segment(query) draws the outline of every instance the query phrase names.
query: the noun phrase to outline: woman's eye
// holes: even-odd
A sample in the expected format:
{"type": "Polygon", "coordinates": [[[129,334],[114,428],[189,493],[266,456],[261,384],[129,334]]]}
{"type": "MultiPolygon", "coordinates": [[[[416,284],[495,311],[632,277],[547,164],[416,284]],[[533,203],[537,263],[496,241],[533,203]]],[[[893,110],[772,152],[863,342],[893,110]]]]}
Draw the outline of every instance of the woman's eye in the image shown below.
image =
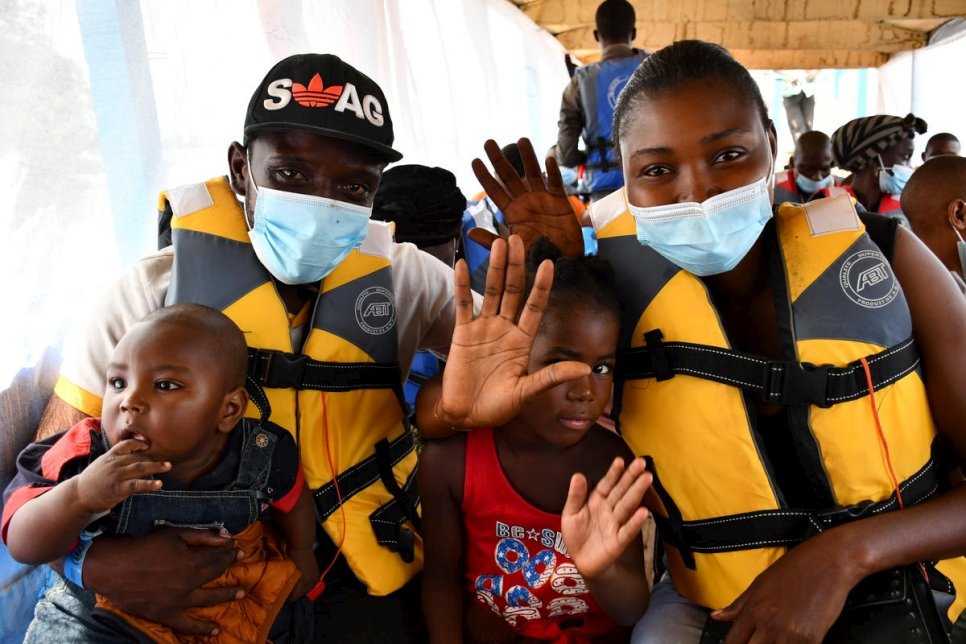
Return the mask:
{"type": "Polygon", "coordinates": [[[734,160],[739,158],[743,156],[743,152],[739,150],[728,150],[718,155],[715,159],[716,162],[725,162],[734,160]]]}
{"type": "Polygon", "coordinates": [[[155,383],[156,388],[162,391],[172,391],[181,388],[181,385],[175,382],[167,380],[161,380],[155,383]]]}
{"type": "Polygon", "coordinates": [[[592,373],[600,375],[606,375],[611,373],[613,369],[611,365],[607,364],[597,364],[592,369],[592,373]]]}
{"type": "Polygon", "coordinates": [[[108,380],[109,386],[115,391],[119,391],[124,389],[126,385],[125,381],[121,378],[117,377],[113,377],[108,380]]]}

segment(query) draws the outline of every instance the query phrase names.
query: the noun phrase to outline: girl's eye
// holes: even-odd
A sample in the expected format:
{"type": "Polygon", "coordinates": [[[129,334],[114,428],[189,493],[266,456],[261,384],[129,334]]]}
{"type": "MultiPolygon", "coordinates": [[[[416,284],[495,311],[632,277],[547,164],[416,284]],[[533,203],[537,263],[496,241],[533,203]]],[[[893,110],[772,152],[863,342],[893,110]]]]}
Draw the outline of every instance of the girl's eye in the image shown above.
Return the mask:
{"type": "Polygon", "coordinates": [[[113,377],[108,380],[109,386],[115,391],[119,391],[124,389],[127,383],[121,378],[117,377],[113,377]]]}
{"type": "Polygon", "coordinates": [[[649,166],[642,170],[641,175],[643,176],[654,177],[663,176],[671,173],[671,169],[666,166],[649,166]]]}
{"type": "Polygon", "coordinates": [[[606,375],[611,373],[613,369],[611,365],[607,364],[598,364],[593,367],[592,370],[593,373],[599,375],[606,375]]]}
{"type": "Polygon", "coordinates": [[[721,153],[715,158],[715,162],[725,162],[734,160],[739,158],[743,155],[743,151],[739,150],[728,150],[721,153]]]}
{"type": "Polygon", "coordinates": [[[172,391],[181,388],[181,385],[175,382],[168,380],[160,380],[155,383],[156,389],[163,391],[172,391]]]}

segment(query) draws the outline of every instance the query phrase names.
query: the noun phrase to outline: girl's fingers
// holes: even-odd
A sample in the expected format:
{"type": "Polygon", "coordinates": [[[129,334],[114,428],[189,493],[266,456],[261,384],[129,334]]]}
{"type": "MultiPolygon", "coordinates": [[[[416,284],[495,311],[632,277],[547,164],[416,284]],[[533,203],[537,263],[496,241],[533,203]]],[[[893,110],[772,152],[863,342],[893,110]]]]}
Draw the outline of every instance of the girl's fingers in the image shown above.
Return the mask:
{"type": "Polygon", "coordinates": [[[481,317],[493,317],[499,313],[505,282],[506,257],[507,253],[507,243],[502,240],[495,240],[491,248],[489,263],[485,282],[484,297],[481,312],[481,317]]]}
{"type": "Polygon", "coordinates": [[[628,491],[637,479],[643,472],[641,459],[633,459],[626,468],[622,468],[618,473],[618,477],[609,494],[605,495],[610,506],[615,507],[627,495],[628,491]]]}
{"type": "Polygon", "coordinates": [[[624,470],[624,463],[622,458],[616,457],[603,477],[598,482],[595,488],[595,492],[601,495],[603,498],[608,499],[613,490],[618,483],[624,470]]]}
{"type": "Polygon", "coordinates": [[[546,259],[539,266],[535,276],[532,288],[519,319],[518,326],[522,331],[531,337],[535,337],[540,325],[544,311],[546,308],[553,279],[554,265],[551,260],[546,259]]]}
{"type": "Polygon", "coordinates": [[[613,510],[615,518],[619,523],[623,523],[639,509],[644,495],[651,483],[653,477],[648,473],[644,472],[637,475],[632,484],[625,493],[617,501],[613,510]]]}
{"type": "Polygon", "coordinates": [[[571,478],[567,499],[561,515],[573,515],[579,513],[586,501],[587,495],[587,481],[583,474],[579,473],[575,473],[571,478]]]}
{"type": "Polygon", "coordinates": [[[471,285],[468,267],[464,259],[460,259],[454,267],[454,283],[455,291],[454,295],[455,305],[455,325],[459,326],[467,324],[473,320],[473,298],[471,290],[471,285]]]}
{"type": "Polygon", "coordinates": [[[522,378],[520,382],[520,395],[523,400],[548,390],[556,385],[589,375],[591,371],[590,366],[583,362],[567,361],[552,364],[522,378]]]}
{"type": "Polygon", "coordinates": [[[621,547],[625,548],[636,539],[641,538],[641,533],[645,522],[649,514],[647,509],[639,506],[627,522],[623,523],[619,529],[617,535],[618,542],[621,547]]]}
{"type": "Polygon", "coordinates": [[[511,322],[515,322],[525,288],[525,254],[522,241],[519,236],[513,235],[508,239],[508,249],[505,275],[506,279],[500,310],[500,316],[511,322]]]}

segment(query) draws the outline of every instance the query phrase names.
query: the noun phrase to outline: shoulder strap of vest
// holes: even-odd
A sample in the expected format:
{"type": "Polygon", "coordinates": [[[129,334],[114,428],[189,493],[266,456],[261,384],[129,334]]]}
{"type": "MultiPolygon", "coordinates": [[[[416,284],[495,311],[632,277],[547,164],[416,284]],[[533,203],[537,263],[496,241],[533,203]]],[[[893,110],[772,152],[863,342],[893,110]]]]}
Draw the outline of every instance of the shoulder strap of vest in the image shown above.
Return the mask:
{"type": "MultiPolygon", "coordinates": [[[[844,523],[899,509],[898,497],[894,492],[888,499],[875,503],[868,501],[854,505],[821,510],[784,508],[751,512],[692,521],[682,521],[679,513],[666,506],[671,500],[662,496],[670,518],[654,515],[661,537],[680,550],[686,565],[694,570],[693,553],[714,553],[772,547],[785,547],[796,544],[823,531],[844,523]]],[[[904,507],[916,505],[930,498],[939,488],[941,477],[934,462],[931,458],[921,469],[898,486],[904,507]]]]}
{"type": "MultiPolygon", "coordinates": [[[[869,394],[861,361],[855,361],[843,367],[819,366],[809,363],[770,360],[764,357],[718,347],[682,342],[663,342],[659,328],[646,333],[644,347],[620,350],[618,354],[615,378],[619,381],[652,378],[662,381],[681,374],[722,383],[760,394],[764,402],[787,405],[816,405],[823,408],[862,397],[869,394]]],[[[873,390],[877,390],[903,377],[918,366],[920,359],[914,339],[910,339],[865,358],[872,374],[873,390]]]]}

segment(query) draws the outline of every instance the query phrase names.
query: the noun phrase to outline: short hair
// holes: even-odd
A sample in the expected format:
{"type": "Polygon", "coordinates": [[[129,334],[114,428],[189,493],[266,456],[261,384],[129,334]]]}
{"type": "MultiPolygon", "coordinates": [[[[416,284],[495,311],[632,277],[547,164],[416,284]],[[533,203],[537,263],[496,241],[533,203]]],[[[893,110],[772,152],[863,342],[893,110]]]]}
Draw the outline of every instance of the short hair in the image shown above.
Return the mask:
{"type": "Polygon", "coordinates": [[[544,315],[544,320],[572,310],[577,307],[589,307],[606,315],[611,315],[620,323],[622,310],[614,270],[607,260],[594,256],[565,257],[557,246],[545,237],[540,237],[531,246],[527,254],[526,263],[527,285],[526,290],[527,296],[532,289],[534,277],[539,266],[544,260],[549,259],[554,262],[554,274],[549,298],[544,315]]]}
{"type": "Polygon", "coordinates": [[[814,130],[810,130],[801,134],[796,143],[796,150],[804,148],[807,146],[818,146],[831,148],[831,140],[829,136],[823,132],[814,130]]]}
{"type": "Polygon", "coordinates": [[[437,246],[458,238],[467,201],[457,185],[455,176],[448,170],[416,164],[394,166],[385,171],[373,201],[372,219],[396,222],[395,237],[398,242],[410,242],[421,248],[437,246]]]}
{"type": "Polygon", "coordinates": [[[521,178],[525,175],[525,170],[522,157],[520,152],[518,143],[514,142],[502,147],[500,151],[521,178]]]}
{"type": "Polygon", "coordinates": [[[595,16],[596,29],[600,37],[606,40],[611,41],[630,39],[635,26],[636,16],[633,6],[626,0],[605,0],[597,8],[595,16]]]}
{"type": "Polygon", "coordinates": [[[929,221],[935,217],[934,213],[941,211],[945,214],[945,208],[948,203],[956,199],[966,199],[966,158],[957,156],[947,155],[931,158],[916,170],[909,179],[900,196],[902,210],[906,214],[915,230],[926,228],[930,225],[929,221]]]}
{"type": "Polygon", "coordinates": [[[220,367],[226,386],[232,387],[245,386],[248,369],[248,348],[244,335],[237,325],[225,314],[208,306],[192,303],[180,303],[159,309],[142,318],[138,323],[157,323],[170,324],[190,329],[193,335],[199,342],[203,342],[207,352],[216,358],[213,362],[220,367]]]}
{"type": "Polygon", "coordinates": [[[614,113],[612,130],[615,151],[619,154],[619,143],[625,122],[645,98],[659,96],[672,90],[683,84],[699,80],[719,79],[736,90],[755,106],[763,124],[767,126],[771,122],[758,86],[746,68],[736,61],[726,49],[717,44],[698,40],[681,40],[660,50],[646,58],[636,70],[619,96],[614,113]]]}
{"type": "Polygon", "coordinates": [[[945,142],[951,142],[960,143],[959,139],[951,133],[945,132],[940,132],[930,137],[926,144],[925,149],[929,149],[934,143],[945,142]]]}

